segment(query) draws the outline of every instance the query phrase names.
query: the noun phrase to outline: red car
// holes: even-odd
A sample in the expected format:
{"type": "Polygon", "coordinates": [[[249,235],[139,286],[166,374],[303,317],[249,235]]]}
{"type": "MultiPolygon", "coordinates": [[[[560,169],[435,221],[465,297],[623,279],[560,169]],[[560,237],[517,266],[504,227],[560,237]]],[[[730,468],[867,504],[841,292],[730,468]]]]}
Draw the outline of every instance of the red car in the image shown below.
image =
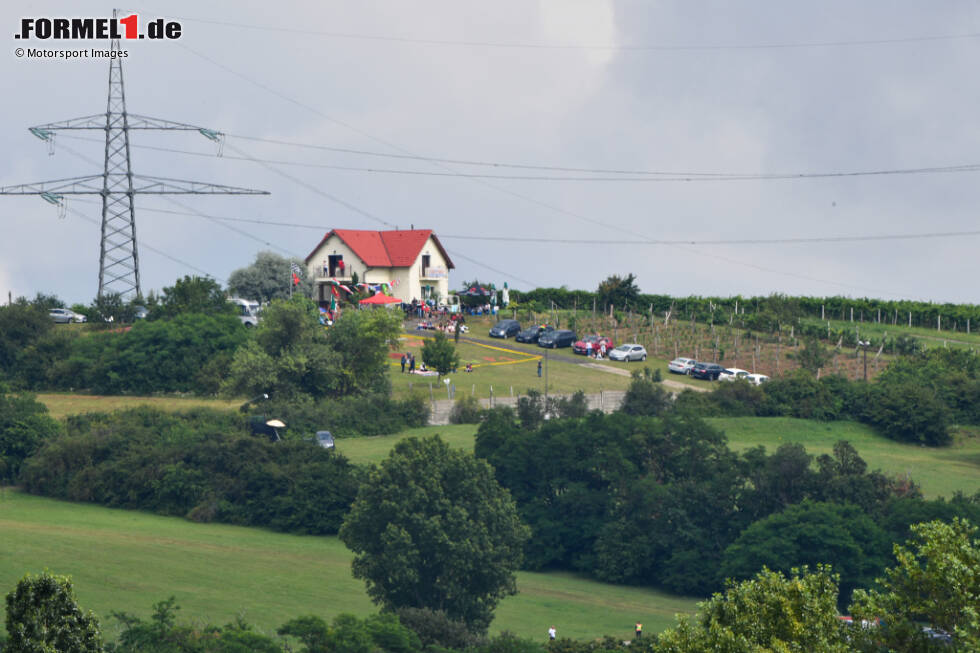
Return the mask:
{"type": "Polygon", "coordinates": [[[593,334],[585,336],[580,340],[574,343],[573,348],[574,353],[584,355],[588,352],[587,343],[591,343],[591,350],[593,354],[598,351],[600,351],[604,343],[607,353],[613,349],[614,345],[612,339],[607,337],[593,334]]]}

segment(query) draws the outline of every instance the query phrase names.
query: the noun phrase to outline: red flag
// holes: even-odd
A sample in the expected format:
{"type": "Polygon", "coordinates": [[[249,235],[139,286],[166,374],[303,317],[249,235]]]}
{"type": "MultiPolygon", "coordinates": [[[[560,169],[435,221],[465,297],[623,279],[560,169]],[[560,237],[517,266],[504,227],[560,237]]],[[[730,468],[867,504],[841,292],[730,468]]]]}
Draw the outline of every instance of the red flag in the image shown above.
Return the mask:
{"type": "Polygon", "coordinates": [[[294,272],[292,275],[293,284],[294,286],[299,284],[300,283],[300,279],[294,272]]]}
{"type": "Polygon", "coordinates": [[[339,293],[336,286],[330,286],[330,288],[334,297],[338,297],[339,299],[339,293]]]}

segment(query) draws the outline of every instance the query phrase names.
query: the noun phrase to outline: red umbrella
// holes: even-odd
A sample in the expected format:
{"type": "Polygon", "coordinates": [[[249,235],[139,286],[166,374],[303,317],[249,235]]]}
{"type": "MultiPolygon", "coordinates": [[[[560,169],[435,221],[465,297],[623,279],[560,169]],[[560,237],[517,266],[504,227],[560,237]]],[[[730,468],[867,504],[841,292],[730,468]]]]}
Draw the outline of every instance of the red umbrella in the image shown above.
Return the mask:
{"type": "Polygon", "coordinates": [[[365,299],[360,300],[359,304],[364,305],[383,305],[397,303],[401,303],[401,300],[397,298],[388,296],[381,293],[378,293],[365,299]]]}

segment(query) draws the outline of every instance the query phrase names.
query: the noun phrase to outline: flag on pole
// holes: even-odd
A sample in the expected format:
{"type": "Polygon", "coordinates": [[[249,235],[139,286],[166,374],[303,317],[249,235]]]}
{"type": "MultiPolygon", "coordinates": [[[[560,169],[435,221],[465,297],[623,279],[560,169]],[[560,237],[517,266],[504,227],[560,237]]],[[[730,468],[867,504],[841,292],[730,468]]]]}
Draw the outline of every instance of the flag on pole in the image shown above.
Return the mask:
{"type": "Polygon", "coordinates": [[[302,271],[300,266],[296,262],[291,262],[290,265],[291,274],[292,278],[292,282],[294,286],[300,283],[300,275],[302,271]]]}

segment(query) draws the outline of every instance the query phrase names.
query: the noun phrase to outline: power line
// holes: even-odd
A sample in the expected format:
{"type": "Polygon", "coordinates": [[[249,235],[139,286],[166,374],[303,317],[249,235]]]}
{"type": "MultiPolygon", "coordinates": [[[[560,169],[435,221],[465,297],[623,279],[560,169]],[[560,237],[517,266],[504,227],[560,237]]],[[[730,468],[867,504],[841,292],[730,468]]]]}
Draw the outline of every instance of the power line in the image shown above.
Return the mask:
{"type": "Polygon", "coordinates": [[[776,238],[728,239],[705,240],[699,239],[648,239],[638,240],[572,239],[533,237],[479,236],[440,234],[440,239],[453,240],[465,240],[562,244],[605,245],[695,245],[699,246],[716,245],[756,245],[779,244],[803,244],[931,239],[955,237],[980,236],[980,229],[967,231],[935,232],[911,234],[887,234],[776,238]]]}
{"type": "Polygon", "coordinates": [[[888,45],[972,39],[980,37],[980,33],[924,35],[889,38],[844,40],[757,43],[743,44],[569,44],[439,39],[432,39],[318,30],[260,25],[187,17],[169,16],[177,20],[244,29],[307,35],[349,40],[357,40],[435,46],[472,47],[506,49],[577,51],[656,52],[711,51],[743,51],[777,49],[797,49],[888,45]]]}
{"type": "MultiPolygon", "coordinates": [[[[288,102],[301,107],[329,121],[344,127],[364,137],[404,154],[413,155],[416,154],[324,113],[318,109],[294,99],[259,82],[186,46],[179,44],[184,49],[218,67],[288,102]]],[[[567,216],[643,239],[649,239],[644,235],[613,224],[607,224],[584,215],[547,203],[479,178],[469,178],[474,182],[503,193],[567,216]]],[[[845,287],[854,288],[897,296],[902,296],[897,293],[876,290],[843,284],[833,281],[819,279],[781,270],[767,268],[742,261],[715,256],[720,260],[736,265],[776,274],[845,287]]],[[[449,167],[439,162],[429,162],[435,166],[445,170],[454,171],[449,167]]],[[[677,244],[678,248],[687,249],[677,244]]],[[[263,164],[272,169],[268,164],[263,164]]]]}
{"type": "MultiPolygon", "coordinates": [[[[375,168],[332,164],[269,159],[250,156],[229,156],[221,153],[221,158],[270,164],[360,172],[403,175],[559,182],[641,182],[645,183],[682,182],[698,182],[813,179],[851,177],[980,172],[980,163],[911,168],[847,171],[763,173],[721,173],[674,171],[637,171],[631,174],[648,175],[640,177],[618,176],[556,176],[468,173],[455,171],[441,172],[419,170],[375,168]]],[[[444,162],[449,161],[465,165],[487,165],[499,167],[529,168],[568,171],[575,169],[568,168],[496,163],[464,163],[460,160],[412,157],[420,160],[444,162]]],[[[139,148],[164,152],[212,158],[216,155],[210,153],[144,145],[131,145],[139,148]]],[[[607,174],[626,175],[625,171],[607,171],[607,174]]],[[[96,141],[96,139],[68,136],[80,140],[96,141]]],[[[405,156],[371,153],[377,156],[405,156]]]]}
{"type": "MultiPolygon", "coordinates": [[[[212,274],[188,262],[173,256],[148,244],[144,238],[140,239],[139,247],[153,252],[174,262],[219,281],[226,286],[228,281],[212,274]]],[[[99,227],[101,223],[70,207],[67,207],[67,211],[88,222],[99,227]]]]}

